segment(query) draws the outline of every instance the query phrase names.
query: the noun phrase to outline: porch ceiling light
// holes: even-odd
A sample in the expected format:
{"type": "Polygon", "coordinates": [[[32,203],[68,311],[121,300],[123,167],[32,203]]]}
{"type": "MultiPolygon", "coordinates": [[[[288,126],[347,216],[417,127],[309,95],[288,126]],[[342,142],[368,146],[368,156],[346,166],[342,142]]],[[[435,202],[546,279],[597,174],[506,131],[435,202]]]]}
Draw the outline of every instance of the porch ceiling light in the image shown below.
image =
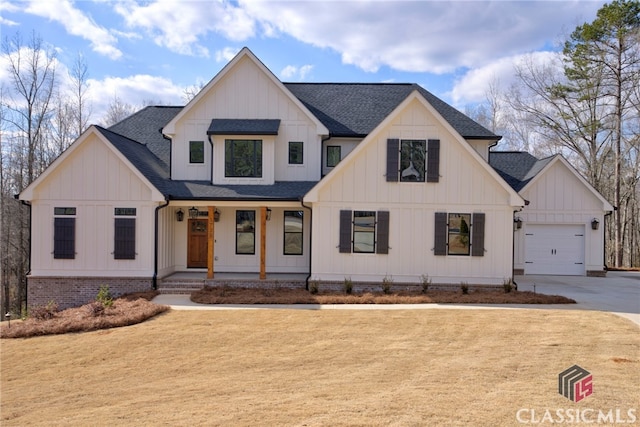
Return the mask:
{"type": "Polygon", "coordinates": [[[192,219],[197,219],[199,214],[199,210],[195,206],[189,209],[189,217],[192,219]]]}
{"type": "Polygon", "coordinates": [[[182,209],[178,209],[180,210],[176,211],[176,218],[178,222],[182,222],[184,218],[184,211],[182,209]]]}

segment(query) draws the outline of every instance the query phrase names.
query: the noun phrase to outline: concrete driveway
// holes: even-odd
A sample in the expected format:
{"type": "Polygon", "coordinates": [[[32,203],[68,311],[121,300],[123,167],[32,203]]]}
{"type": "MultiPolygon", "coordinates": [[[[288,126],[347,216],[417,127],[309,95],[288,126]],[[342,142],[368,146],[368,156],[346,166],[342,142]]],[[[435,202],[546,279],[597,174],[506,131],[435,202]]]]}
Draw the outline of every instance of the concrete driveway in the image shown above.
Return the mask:
{"type": "Polygon", "coordinates": [[[608,272],[605,278],[573,276],[548,276],[544,275],[516,276],[515,280],[518,285],[518,290],[525,291],[534,291],[539,293],[561,295],[574,299],[578,304],[562,307],[568,309],[591,310],[611,312],[620,316],[627,318],[640,325],[640,272],[608,272]]]}

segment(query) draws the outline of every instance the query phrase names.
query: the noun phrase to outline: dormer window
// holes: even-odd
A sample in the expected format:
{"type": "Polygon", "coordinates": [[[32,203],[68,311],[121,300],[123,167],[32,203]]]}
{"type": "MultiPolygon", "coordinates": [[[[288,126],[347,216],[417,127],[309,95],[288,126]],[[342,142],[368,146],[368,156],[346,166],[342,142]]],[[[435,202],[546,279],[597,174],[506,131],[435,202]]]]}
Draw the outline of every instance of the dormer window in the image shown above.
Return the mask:
{"type": "Polygon", "coordinates": [[[262,178],[262,140],[245,140],[227,139],[225,142],[225,177],[262,178]]]}

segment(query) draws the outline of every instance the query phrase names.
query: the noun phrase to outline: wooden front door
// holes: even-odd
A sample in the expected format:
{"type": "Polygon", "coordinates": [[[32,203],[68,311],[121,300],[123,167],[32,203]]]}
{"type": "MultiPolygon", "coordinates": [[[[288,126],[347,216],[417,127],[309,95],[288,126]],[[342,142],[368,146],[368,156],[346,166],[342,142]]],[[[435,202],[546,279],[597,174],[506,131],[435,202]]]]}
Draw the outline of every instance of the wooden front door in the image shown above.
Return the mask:
{"type": "Polygon", "coordinates": [[[207,243],[207,219],[189,219],[188,228],[189,226],[188,242],[187,267],[192,268],[207,268],[207,256],[208,252],[207,243]]]}

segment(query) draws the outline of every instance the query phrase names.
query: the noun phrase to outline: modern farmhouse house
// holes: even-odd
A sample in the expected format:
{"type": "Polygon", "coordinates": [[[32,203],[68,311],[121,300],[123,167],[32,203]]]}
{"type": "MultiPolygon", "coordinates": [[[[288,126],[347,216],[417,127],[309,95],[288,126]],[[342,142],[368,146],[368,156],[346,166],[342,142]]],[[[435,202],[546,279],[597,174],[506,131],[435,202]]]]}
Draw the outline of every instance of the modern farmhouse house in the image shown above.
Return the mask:
{"type": "Polygon", "coordinates": [[[591,227],[595,218],[600,225],[612,207],[560,157],[540,161],[525,153],[489,153],[500,138],[416,84],[282,83],[249,49],[244,48],[185,107],[147,107],[108,129],[91,125],[40,177],[18,196],[32,208],[32,249],[28,288],[29,305],[55,300],[62,307],[82,304],[94,298],[100,285],[107,284],[114,294],[157,288],[167,291],[186,273],[199,284],[234,280],[255,286],[279,284],[305,285],[308,280],[336,284],[349,277],[355,284],[379,284],[386,277],[398,284],[417,284],[426,276],[436,284],[500,285],[517,273],[585,274],[603,271],[603,227],[591,227]],[[573,234],[581,236],[570,244],[558,237],[573,234]]]}

